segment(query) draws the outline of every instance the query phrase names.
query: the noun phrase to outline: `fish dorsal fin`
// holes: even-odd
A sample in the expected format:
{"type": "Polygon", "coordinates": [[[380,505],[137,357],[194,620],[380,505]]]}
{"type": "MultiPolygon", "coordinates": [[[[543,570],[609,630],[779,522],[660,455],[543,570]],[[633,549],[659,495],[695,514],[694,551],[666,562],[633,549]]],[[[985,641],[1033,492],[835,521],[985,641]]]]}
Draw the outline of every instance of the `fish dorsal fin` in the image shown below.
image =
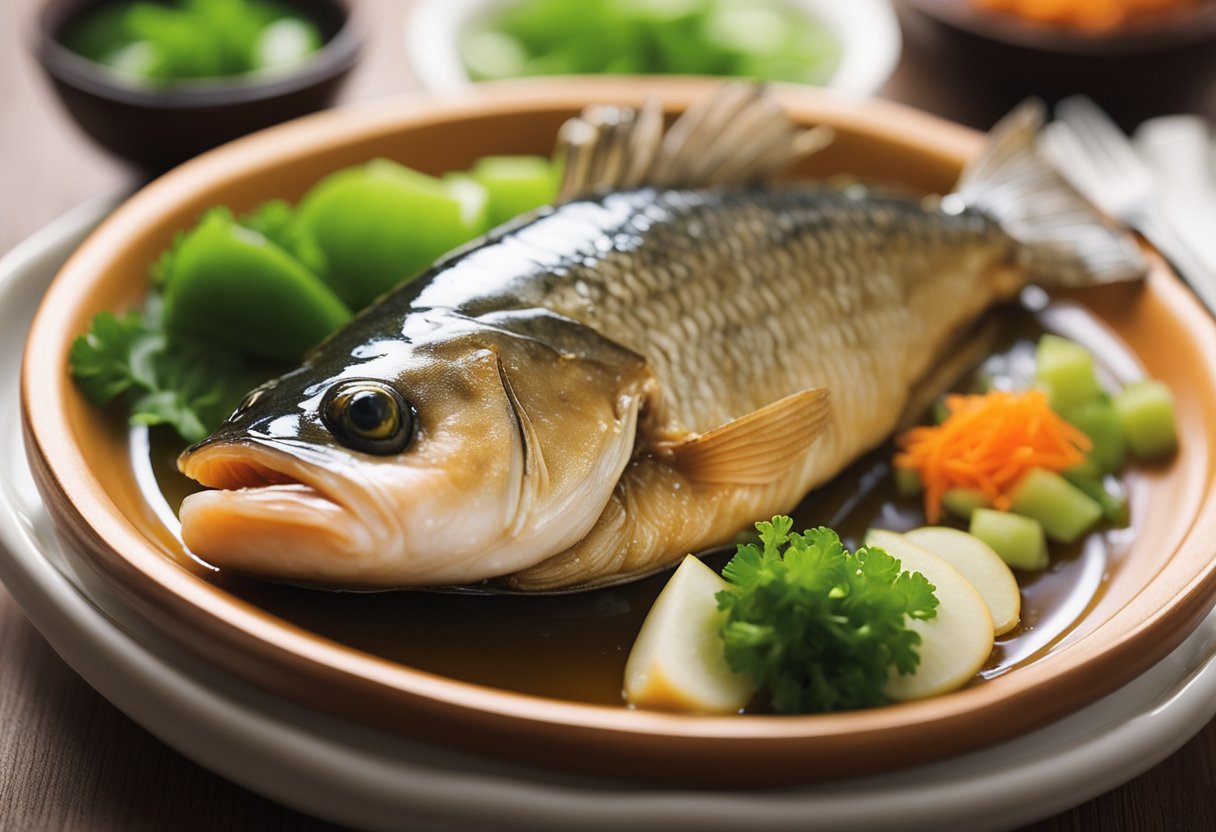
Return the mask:
{"type": "Polygon", "coordinates": [[[709,484],[765,485],[781,477],[793,466],[801,464],[803,454],[827,427],[830,407],[828,388],[819,387],[799,392],[781,399],[760,409],[675,445],[669,449],[671,465],[692,481],[709,484]]]}
{"type": "Polygon", "coordinates": [[[832,130],[824,126],[805,131],[793,124],[764,84],[730,81],[719,86],[712,95],[693,104],[665,132],[662,107],[650,97],[641,108],[606,106],[587,107],[580,116],[566,121],[559,133],[555,155],[564,160],[564,177],[558,201],[566,201],[600,190],[621,190],[643,186],[671,188],[746,185],[769,179],[798,159],[831,143],[832,130]]]}

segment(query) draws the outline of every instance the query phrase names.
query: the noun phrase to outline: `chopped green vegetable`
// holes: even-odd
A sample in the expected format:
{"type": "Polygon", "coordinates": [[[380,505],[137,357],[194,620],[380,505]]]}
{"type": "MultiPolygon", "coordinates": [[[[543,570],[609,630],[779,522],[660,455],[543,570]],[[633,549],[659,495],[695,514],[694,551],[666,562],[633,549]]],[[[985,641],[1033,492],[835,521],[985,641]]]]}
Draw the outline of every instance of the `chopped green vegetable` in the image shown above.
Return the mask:
{"type": "Polygon", "coordinates": [[[1041,468],[1034,468],[1019,481],[1011,495],[1011,511],[1037,520],[1048,538],[1067,543],[1074,541],[1094,526],[1103,515],[1100,505],[1057,473],[1041,468]]]}
{"type": "Polygon", "coordinates": [[[941,500],[942,506],[953,515],[962,519],[969,519],[973,511],[978,508],[988,508],[992,507],[992,501],[983,491],[973,488],[956,487],[946,490],[943,494],[941,500]]]}
{"type": "Polygon", "coordinates": [[[300,63],[322,46],[320,33],[314,25],[305,20],[294,17],[285,17],[271,23],[261,31],[252,49],[252,66],[257,69],[279,70],[288,69],[300,63]]]}
{"type": "Polygon", "coordinates": [[[840,46],[830,31],[806,11],[779,0],[579,0],[524,0],[503,6],[461,37],[459,48],[467,70],[476,81],[527,75],[610,73],[645,74],[668,73],[750,77],[762,80],[822,83],[828,80],[840,62],[840,46]]]}
{"type": "Polygon", "coordinates": [[[1084,432],[1091,440],[1094,445],[1088,455],[1102,473],[1112,473],[1122,470],[1126,462],[1126,444],[1123,430],[1117,411],[1109,399],[1104,396],[1081,404],[1069,411],[1062,414],[1072,424],[1084,432]]]}
{"type": "Polygon", "coordinates": [[[100,406],[126,393],[130,399],[130,419],[133,424],[171,424],[189,443],[203,439],[233,409],[250,383],[236,354],[191,339],[167,336],[156,324],[132,312],[120,318],[104,311],[95,316],[87,333],[73,341],[69,358],[70,368],[86,397],[100,406]]]}
{"type": "Polygon", "coordinates": [[[351,312],[324,282],[264,236],[239,225],[227,210],[217,209],[207,213],[198,226],[180,241],[168,266],[164,265],[166,326],[169,331],[193,335],[235,348],[243,353],[264,358],[294,360],[350,318],[351,312]]]}
{"type": "Polygon", "coordinates": [[[896,490],[899,495],[905,497],[913,497],[923,493],[923,482],[919,473],[915,469],[895,468],[893,474],[896,490]]]}
{"type": "Polygon", "coordinates": [[[1036,368],[1035,381],[1049,391],[1053,408],[1060,414],[1069,412],[1081,405],[1099,398],[1102,392],[1095,373],[1093,356],[1086,348],[1074,342],[1056,335],[1046,334],[1041,337],[1036,350],[1036,368]]]}
{"type": "Polygon", "coordinates": [[[552,204],[556,198],[559,181],[554,165],[547,158],[536,156],[491,156],[479,159],[471,170],[471,176],[485,188],[489,197],[489,226],[495,227],[511,219],[545,205],[552,204]]]}
{"type": "Polygon", "coordinates": [[[946,403],[945,397],[940,397],[934,401],[932,408],[932,416],[934,424],[942,424],[950,415],[950,411],[946,403]]]}
{"type": "Polygon", "coordinates": [[[104,4],[67,25],[63,38],[64,45],[81,55],[129,77],[151,83],[165,84],[180,80],[234,76],[257,70],[290,68],[322,47],[322,35],[316,24],[293,13],[289,8],[271,0],[178,0],[174,3],[137,0],[131,2],[104,4]]]}
{"type": "Polygon", "coordinates": [[[468,33],[462,40],[462,52],[468,71],[472,77],[482,79],[492,79],[507,78],[525,75],[528,62],[528,53],[516,37],[500,32],[484,31],[468,33]]]}
{"type": "MultiPolygon", "coordinates": [[[[307,232],[297,220],[295,209],[284,200],[269,200],[252,212],[239,218],[239,224],[262,235],[288,253],[317,276],[322,277],[328,273],[328,265],[324,254],[311,234],[307,232]]],[[[175,245],[181,245],[179,240],[175,245]]]]}
{"type": "Polygon", "coordinates": [[[978,508],[972,511],[969,530],[971,534],[985,542],[1012,568],[1030,571],[1043,570],[1050,564],[1043,529],[1039,522],[1031,518],[987,508],[978,508]]]}
{"type": "Polygon", "coordinates": [[[880,705],[887,701],[884,692],[892,667],[902,675],[914,672],[919,662],[919,636],[908,627],[907,619],[926,620],[935,617],[938,602],[932,585],[919,573],[900,572],[900,562],[881,549],[863,547],[852,553],[846,551],[835,532],[823,527],[792,535],[792,519],[775,516],[771,522],[757,523],[762,545],[741,545],[722,574],[733,586],[717,595],[719,608],[727,612],[722,631],[728,663],[735,672],[747,674],[758,686],[768,687],[775,709],[784,713],[826,712],[880,705]]]}
{"type": "Polygon", "coordinates": [[[1094,467],[1084,464],[1062,471],[1062,476],[1070,483],[1079,489],[1101,506],[1103,518],[1114,527],[1126,527],[1130,520],[1129,505],[1126,493],[1113,478],[1108,480],[1094,467]]]}
{"type": "Polygon", "coordinates": [[[1155,459],[1172,453],[1177,448],[1177,434],[1173,398],[1167,386],[1158,381],[1146,380],[1127,385],[1114,399],[1114,407],[1124,431],[1128,446],[1134,455],[1142,459],[1155,459]]]}
{"type": "Polygon", "coordinates": [[[433,263],[436,258],[485,232],[489,221],[486,190],[466,176],[445,181],[410,169],[393,161],[382,159],[334,173],[312,188],[297,207],[299,227],[312,236],[328,262],[327,282],[351,308],[356,310],[433,263]]]}
{"type": "Polygon", "coordinates": [[[194,14],[185,13],[180,9],[149,2],[138,2],[133,4],[124,22],[124,30],[135,39],[150,43],[156,50],[158,62],[150,76],[164,80],[172,78],[189,79],[233,74],[234,70],[222,41],[211,34],[194,14]]]}

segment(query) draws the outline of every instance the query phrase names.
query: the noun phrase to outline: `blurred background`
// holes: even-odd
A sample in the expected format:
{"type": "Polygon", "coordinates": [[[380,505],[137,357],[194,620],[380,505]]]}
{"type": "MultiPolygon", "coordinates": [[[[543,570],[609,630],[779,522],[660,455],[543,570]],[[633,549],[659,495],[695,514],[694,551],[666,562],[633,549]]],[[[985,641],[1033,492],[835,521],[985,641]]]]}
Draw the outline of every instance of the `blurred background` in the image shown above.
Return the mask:
{"type": "MultiPolygon", "coordinates": [[[[838,87],[850,94],[877,94],[983,129],[1028,93],[1055,99],[1076,92],[1087,92],[1129,129],[1148,117],[1177,111],[1216,115],[1216,2],[1184,0],[747,0],[296,0],[305,20],[350,8],[352,19],[341,27],[321,20],[319,37],[331,42],[341,28],[342,49],[331,44],[274,78],[310,73],[327,86],[311,98],[269,113],[284,95],[276,92],[253,103],[263,120],[277,120],[333,101],[350,102],[424,89],[443,94],[475,79],[584,72],[688,72],[741,75],[838,87]]],[[[187,27],[184,42],[173,42],[172,21],[141,20],[133,27],[98,13],[116,9],[136,15],[168,0],[6,0],[0,7],[0,144],[4,173],[0,180],[0,251],[8,248],[69,205],[140,179],[178,160],[173,154],[159,159],[154,151],[172,146],[139,108],[158,110],[190,88],[208,86],[203,26],[187,27]],[[98,141],[137,161],[124,161],[97,146],[98,141]]],[[[178,138],[193,137],[196,146],[174,151],[183,156],[217,140],[200,134],[231,115],[230,107],[209,110],[200,125],[183,123],[185,109],[170,114],[178,138]]],[[[239,6],[248,0],[181,0],[178,6],[239,6]]],[[[231,133],[262,125],[238,118],[223,128],[231,133]]],[[[227,87],[249,86],[239,74],[227,87]]]]}
{"type": "MultiPolygon", "coordinates": [[[[878,95],[984,130],[1027,94],[1054,100],[1080,91],[1094,97],[1126,130],[1153,116],[1187,111],[1216,119],[1216,3],[1209,0],[574,0],[331,0],[278,0],[314,26],[278,26],[279,12],[257,22],[237,57],[207,46],[205,27],[136,9],[150,3],[119,0],[0,0],[0,254],[86,199],[131,188],[217,135],[327,105],[428,90],[443,96],[476,79],[578,72],[682,72],[729,74],[836,87],[845,95],[878,95]],[[144,18],[136,23],[89,16],[115,10],[144,18]]],[[[197,828],[299,828],[295,813],[253,797],[185,761],[114,710],[62,664],[0,587],[0,827],[44,826],[47,805],[67,827],[143,828],[128,798],[139,791],[149,812],[176,800],[176,815],[199,818],[197,828]]],[[[1181,776],[1191,760],[1211,759],[1213,725],[1184,751],[1115,796],[1050,828],[1151,828],[1110,825],[1109,811],[1134,820],[1155,806],[1188,802],[1181,776]],[[1132,798],[1157,795],[1162,803],[1132,798]]],[[[209,0],[180,0],[201,8],[209,0]]]]}

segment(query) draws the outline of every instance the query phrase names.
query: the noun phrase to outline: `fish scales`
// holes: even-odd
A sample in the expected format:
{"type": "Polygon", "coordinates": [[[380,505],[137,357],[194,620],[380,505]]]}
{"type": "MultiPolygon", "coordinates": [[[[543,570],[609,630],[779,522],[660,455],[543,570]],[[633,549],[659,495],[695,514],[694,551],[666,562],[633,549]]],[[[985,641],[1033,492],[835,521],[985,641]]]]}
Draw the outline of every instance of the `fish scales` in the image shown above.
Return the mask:
{"type": "MultiPolygon", "coordinates": [[[[664,419],[699,433],[763,407],[784,395],[821,384],[837,363],[855,392],[833,385],[838,408],[883,432],[843,443],[842,454],[878,440],[898,415],[908,388],[952,333],[993,299],[983,287],[983,270],[1007,256],[1011,243],[998,227],[978,214],[929,213],[901,200],[862,199],[830,188],[780,190],[619,193],[572,207],[581,212],[586,204],[603,205],[601,239],[628,239],[593,263],[583,260],[571,268],[563,285],[537,272],[541,292],[521,291],[520,297],[582,322],[646,357],[660,382],[664,419]],[[956,260],[961,246],[976,248],[975,269],[959,271],[956,260]],[[634,211],[651,218],[645,232],[619,233],[633,227],[634,211]],[[655,221],[655,205],[666,212],[655,221]]],[[[541,219],[523,233],[543,235],[546,219],[541,219]]],[[[578,249],[593,248],[592,243],[566,241],[578,249]]]]}
{"type": "MultiPolygon", "coordinates": [[[[813,454],[768,491],[798,493],[828,480],[860,453],[884,439],[901,415],[911,387],[961,328],[992,302],[998,290],[984,281],[1008,256],[1013,242],[995,224],[976,213],[951,214],[924,209],[916,203],[873,196],[856,188],[803,187],[784,189],[665,191],[643,189],[575,202],[508,233],[525,238],[533,258],[508,280],[491,241],[437,280],[462,287],[468,299],[443,299],[469,316],[538,305],[583,323],[643,356],[660,384],[656,420],[665,435],[703,432],[755,411],[791,393],[820,386],[832,389],[833,415],[813,454]],[[464,261],[497,260],[502,288],[490,290],[460,276],[464,261]]],[[[425,307],[437,300],[436,291],[423,288],[413,305],[425,307]]]]}

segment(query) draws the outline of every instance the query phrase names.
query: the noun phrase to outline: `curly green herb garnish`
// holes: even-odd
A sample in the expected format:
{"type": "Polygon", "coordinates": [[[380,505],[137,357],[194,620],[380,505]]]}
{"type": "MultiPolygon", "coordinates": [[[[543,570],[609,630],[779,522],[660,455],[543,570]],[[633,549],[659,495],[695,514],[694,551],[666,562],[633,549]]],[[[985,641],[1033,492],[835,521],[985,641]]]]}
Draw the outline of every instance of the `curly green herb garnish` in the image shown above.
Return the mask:
{"type": "Polygon", "coordinates": [[[132,424],[171,425],[182,437],[191,442],[204,438],[235,406],[251,382],[237,354],[190,339],[168,335],[160,327],[156,313],[144,317],[132,312],[120,317],[104,311],[93,318],[88,332],[74,340],[69,355],[70,368],[85,395],[96,404],[105,404],[122,395],[128,396],[132,424]]]}
{"type": "Polygon", "coordinates": [[[934,619],[938,603],[934,586],[920,573],[901,572],[900,561],[878,548],[864,547],[849,553],[835,532],[823,527],[792,535],[792,519],[780,516],[757,524],[761,544],[740,545],[722,575],[733,586],[717,594],[718,608],[727,612],[721,630],[728,662],[734,671],[747,674],[757,685],[768,689],[775,709],[783,713],[827,712],[877,706],[889,701],[883,691],[893,667],[899,674],[910,674],[918,667],[920,636],[907,626],[907,619],[934,619]]]}

